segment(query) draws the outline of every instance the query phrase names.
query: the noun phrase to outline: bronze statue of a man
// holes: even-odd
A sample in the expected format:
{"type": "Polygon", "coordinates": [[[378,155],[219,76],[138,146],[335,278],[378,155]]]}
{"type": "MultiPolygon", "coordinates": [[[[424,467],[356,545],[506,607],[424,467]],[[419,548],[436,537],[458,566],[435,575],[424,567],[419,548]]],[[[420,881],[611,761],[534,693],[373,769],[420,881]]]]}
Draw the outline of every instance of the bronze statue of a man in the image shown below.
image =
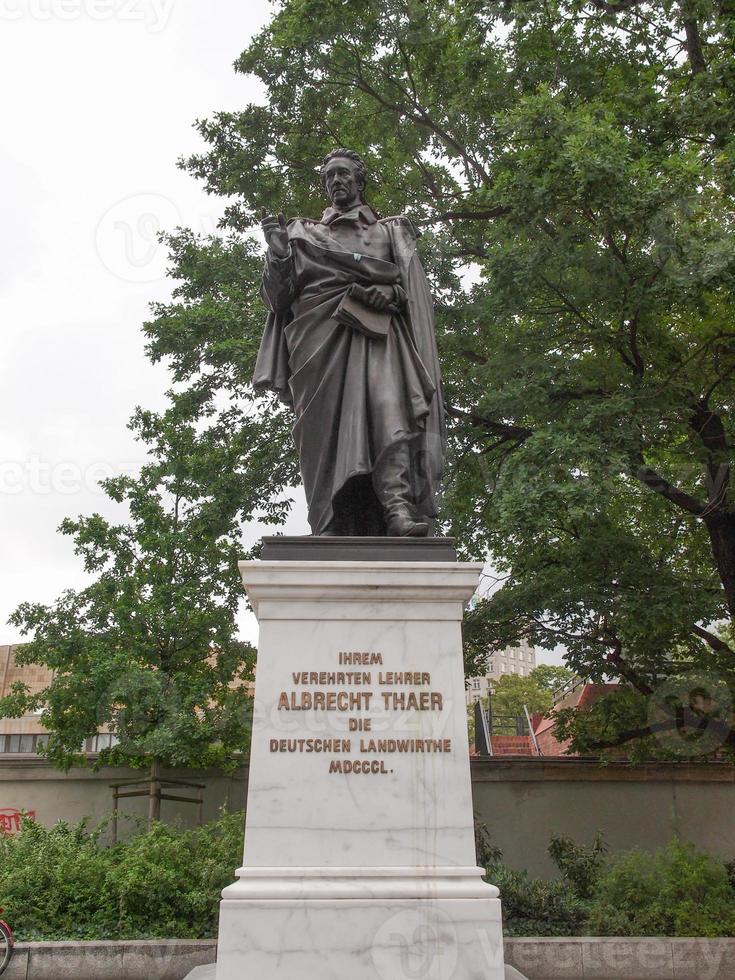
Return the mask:
{"type": "Polygon", "coordinates": [[[253,378],[255,388],[274,390],[295,412],[293,435],[299,454],[313,535],[357,535],[426,536],[435,515],[444,454],[444,416],[431,294],[415,248],[417,232],[407,217],[379,218],[365,201],[366,169],[356,152],[337,148],[325,158],[320,174],[331,203],[319,220],[263,216],[262,224],[268,247],[261,292],[269,312],[253,378]]]}

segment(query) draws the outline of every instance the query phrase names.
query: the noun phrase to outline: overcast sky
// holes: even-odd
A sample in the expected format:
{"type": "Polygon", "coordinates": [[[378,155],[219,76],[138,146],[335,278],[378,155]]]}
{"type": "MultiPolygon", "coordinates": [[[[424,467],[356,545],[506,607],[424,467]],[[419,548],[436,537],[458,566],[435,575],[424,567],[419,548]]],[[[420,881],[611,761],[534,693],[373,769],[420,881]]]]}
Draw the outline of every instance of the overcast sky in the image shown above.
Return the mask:
{"type": "MultiPolygon", "coordinates": [[[[0,316],[2,322],[0,368],[0,644],[20,639],[5,621],[20,600],[52,601],[63,589],[81,585],[84,579],[69,540],[55,533],[63,517],[97,510],[117,519],[121,512],[95,488],[99,477],[140,463],[140,450],[125,427],[135,405],[161,407],[167,382],[165,368],[154,369],[144,358],[141,328],[150,301],[168,298],[172,284],[165,279],[165,251],[156,245],[156,230],[184,224],[201,231],[214,231],[222,204],[204,195],[198,183],[175,167],[176,159],[200,146],[192,121],[222,109],[235,109],[260,95],[255,83],[234,72],[231,64],[270,15],[270,4],[257,0],[0,0],[0,81],[3,93],[3,151],[1,155],[0,316]]],[[[253,634],[252,624],[242,617],[245,635],[253,634]]],[[[297,517],[293,531],[309,532],[297,517]]]]}
{"type": "MultiPolygon", "coordinates": [[[[233,72],[232,63],[271,14],[271,4],[259,0],[0,0],[0,82],[2,86],[4,135],[0,166],[0,219],[0,345],[0,645],[21,639],[6,619],[21,600],[52,601],[63,589],[81,586],[85,580],[69,539],[55,533],[62,518],[97,511],[118,520],[121,512],[95,486],[101,477],[138,466],[142,454],[125,426],[136,404],[160,408],[168,381],[164,367],[153,368],[144,357],[141,330],[151,301],[169,298],[172,284],[165,277],[166,251],[156,244],[156,231],[182,224],[203,232],[214,231],[223,204],[203,193],[199,183],[175,167],[176,160],[201,146],[192,122],[221,109],[235,110],[261,95],[257,83],[233,72]]],[[[308,533],[302,501],[286,531],[308,533]]],[[[242,636],[256,639],[254,619],[242,611],[242,636]]]]}

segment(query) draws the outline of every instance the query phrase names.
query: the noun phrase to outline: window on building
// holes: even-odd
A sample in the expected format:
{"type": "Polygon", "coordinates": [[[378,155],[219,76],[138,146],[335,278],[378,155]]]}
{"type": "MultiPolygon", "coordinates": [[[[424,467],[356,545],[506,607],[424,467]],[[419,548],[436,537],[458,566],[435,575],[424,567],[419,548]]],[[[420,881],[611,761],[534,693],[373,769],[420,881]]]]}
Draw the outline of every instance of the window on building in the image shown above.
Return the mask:
{"type": "Polygon", "coordinates": [[[87,739],[82,750],[88,753],[98,753],[105,749],[110,748],[119,743],[119,739],[115,734],[109,733],[100,733],[87,739]]]}
{"type": "Polygon", "coordinates": [[[12,735],[0,735],[0,753],[11,754],[36,754],[38,748],[48,742],[48,735],[22,734],[14,734],[12,735]]]}

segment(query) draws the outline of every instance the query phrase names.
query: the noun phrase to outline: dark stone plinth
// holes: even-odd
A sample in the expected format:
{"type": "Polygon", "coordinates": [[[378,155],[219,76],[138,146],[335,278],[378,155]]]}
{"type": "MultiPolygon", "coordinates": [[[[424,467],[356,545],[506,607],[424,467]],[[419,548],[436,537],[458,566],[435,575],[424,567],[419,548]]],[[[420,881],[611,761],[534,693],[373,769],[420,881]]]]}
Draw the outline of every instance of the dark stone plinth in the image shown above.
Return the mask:
{"type": "Polygon", "coordinates": [[[407,537],[341,537],[319,536],[265,536],[263,540],[261,559],[271,561],[370,561],[457,562],[455,539],[442,537],[411,538],[407,537]]]}

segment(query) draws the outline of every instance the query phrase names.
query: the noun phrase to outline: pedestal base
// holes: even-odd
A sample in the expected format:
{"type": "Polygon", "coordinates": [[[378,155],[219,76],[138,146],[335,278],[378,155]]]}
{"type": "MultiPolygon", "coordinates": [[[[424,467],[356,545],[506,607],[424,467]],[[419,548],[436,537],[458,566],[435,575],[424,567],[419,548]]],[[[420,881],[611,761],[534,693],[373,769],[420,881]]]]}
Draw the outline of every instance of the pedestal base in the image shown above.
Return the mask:
{"type": "MultiPolygon", "coordinates": [[[[209,965],[197,967],[186,976],[185,980],[216,980],[216,964],[209,964],[209,965]]],[[[505,971],[503,975],[504,980],[526,980],[528,979],[515,968],[506,964],[504,969],[505,971]]]]}
{"type": "Polygon", "coordinates": [[[243,980],[245,963],[248,975],[264,980],[278,976],[278,980],[504,980],[504,972],[499,899],[466,899],[399,901],[365,899],[299,902],[277,901],[252,902],[224,901],[221,908],[220,947],[215,980],[243,980]]]}

